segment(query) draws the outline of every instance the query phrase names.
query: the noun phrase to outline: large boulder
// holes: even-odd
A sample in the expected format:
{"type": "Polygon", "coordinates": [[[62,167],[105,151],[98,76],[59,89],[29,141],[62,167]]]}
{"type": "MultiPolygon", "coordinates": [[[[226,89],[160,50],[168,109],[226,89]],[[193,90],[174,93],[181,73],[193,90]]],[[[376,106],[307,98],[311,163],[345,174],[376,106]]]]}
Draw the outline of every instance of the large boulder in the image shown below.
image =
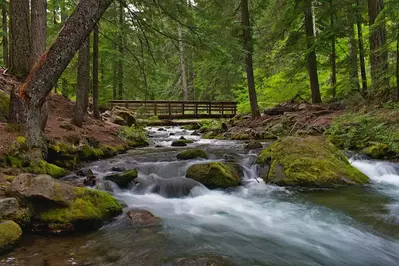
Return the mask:
{"type": "Polygon", "coordinates": [[[2,90],[0,88],[0,122],[7,122],[9,114],[10,102],[10,98],[8,94],[2,90]]]}
{"type": "Polygon", "coordinates": [[[112,109],[112,113],[115,117],[116,116],[123,118],[126,122],[126,123],[129,127],[136,124],[136,120],[135,115],[133,111],[127,108],[118,106],[116,106],[112,109]]]}
{"type": "Polygon", "coordinates": [[[180,152],[181,153],[177,154],[177,158],[181,160],[198,159],[207,159],[208,157],[207,153],[204,151],[200,149],[189,149],[191,150],[187,150],[180,152]]]}
{"type": "Polygon", "coordinates": [[[324,137],[318,137],[313,136],[304,138],[298,137],[285,137],[275,142],[262,151],[257,159],[257,163],[261,165],[261,175],[265,182],[285,186],[320,187],[334,187],[344,185],[364,184],[368,182],[368,177],[363,174],[349,163],[346,157],[330,143],[326,141],[324,137]]]}
{"type": "Polygon", "coordinates": [[[18,242],[22,235],[22,231],[18,224],[10,220],[5,220],[7,221],[0,221],[0,253],[2,253],[8,251],[18,242]]]}
{"type": "Polygon", "coordinates": [[[27,174],[23,174],[16,177],[13,181],[11,187],[11,192],[17,197],[30,204],[36,214],[32,217],[33,229],[40,231],[49,231],[54,232],[92,229],[101,226],[103,221],[115,216],[122,212],[122,208],[118,201],[112,196],[106,192],[79,187],[75,187],[61,182],[46,175],[42,175],[36,176],[27,174]]]}
{"type": "Polygon", "coordinates": [[[114,182],[121,188],[128,188],[129,184],[138,176],[138,173],[136,169],[130,169],[132,170],[127,170],[121,173],[117,173],[104,177],[105,180],[109,180],[114,182]]]}
{"type": "Polygon", "coordinates": [[[225,188],[237,186],[241,184],[241,170],[239,166],[231,163],[212,162],[208,163],[192,165],[187,171],[186,176],[199,182],[203,184],[207,187],[212,189],[215,188],[225,188]]]}

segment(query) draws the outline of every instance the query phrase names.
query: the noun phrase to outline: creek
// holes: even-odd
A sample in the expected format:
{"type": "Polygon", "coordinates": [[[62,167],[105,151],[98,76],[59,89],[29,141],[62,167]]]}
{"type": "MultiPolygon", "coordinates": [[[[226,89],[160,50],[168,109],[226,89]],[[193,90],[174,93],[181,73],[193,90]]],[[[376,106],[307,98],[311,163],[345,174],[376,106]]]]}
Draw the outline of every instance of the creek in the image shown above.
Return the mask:
{"type": "Polygon", "coordinates": [[[125,154],[106,160],[93,162],[87,165],[100,179],[110,173],[111,167],[137,168],[140,177],[156,179],[185,178],[186,171],[190,165],[206,161],[235,161],[244,168],[243,186],[227,190],[209,190],[204,187],[195,187],[188,196],[179,198],[168,198],[162,188],[157,194],[149,193],[150,189],[140,189],[120,190],[116,185],[112,186],[114,195],[128,208],[140,208],[148,210],[162,219],[162,226],[137,228],[125,224],[120,218],[106,225],[96,232],[82,235],[45,236],[27,235],[16,249],[0,258],[1,265],[166,265],[176,257],[222,256],[238,265],[399,265],[399,165],[388,162],[351,159],[351,164],[370,177],[371,182],[368,186],[327,190],[293,189],[267,185],[259,178],[255,160],[259,150],[246,150],[242,141],[206,140],[178,127],[170,127],[163,131],[153,128],[147,128],[153,142],[150,147],[132,150],[125,154]],[[176,154],[186,148],[171,148],[171,142],[183,136],[196,142],[188,146],[204,149],[211,157],[207,160],[196,160],[182,161],[176,159],[176,154]]]}

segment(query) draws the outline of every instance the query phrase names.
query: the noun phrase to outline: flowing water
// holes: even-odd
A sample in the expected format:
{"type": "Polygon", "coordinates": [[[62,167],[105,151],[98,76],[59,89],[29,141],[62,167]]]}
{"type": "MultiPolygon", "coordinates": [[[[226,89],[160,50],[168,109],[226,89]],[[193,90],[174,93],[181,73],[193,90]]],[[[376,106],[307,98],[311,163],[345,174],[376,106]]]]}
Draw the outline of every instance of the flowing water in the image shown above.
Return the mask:
{"type": "Polygon", "coordinates": [[[133,228],[123,223],[122,217],[105,226],[100,230],[92,234],[55,237],[26,236],[19,247],[9,254],[0,258],[0,265],[167,265],[174,258],[216,255],[225,257],[237,265],[399,265],[399,164],[362,160],[351,160],[352,164],[371,178],[371,184],[361,188],[346,188],[334,190],[298,190],[267,185],[258,177],[255,161],[258,150],[246,150],[242,141],[203,140],[177,127],[161,131],[156,128],[148,128],[153,143],[150,147],[131,151],[124,155],[86,165],[100,178],[110,173],[111,167],[120,166],[139,169],[139,177],[153,182],[140,189],[136,186],[128,190],[121,190],[112,185],[114,195],[129,208],[136,207],[145,209],[162,218],[162,228],[133,228]],[[188,167],[204,161],[236,161],[244,168],[243,186],[225,191],[209,190],[202,186],[196,187],[182,197],[170,197],[171,185],[166,185],[155,193],[151,193],[154,184],[172,183],[172,194],[180,193],[181,181],[188,167]],[[211,156],[209,160],[178,161],[175,155],[184,148],[170,148],[171,142],[183,135],[196,142],[188,147],[201,147],[211,156]]]}

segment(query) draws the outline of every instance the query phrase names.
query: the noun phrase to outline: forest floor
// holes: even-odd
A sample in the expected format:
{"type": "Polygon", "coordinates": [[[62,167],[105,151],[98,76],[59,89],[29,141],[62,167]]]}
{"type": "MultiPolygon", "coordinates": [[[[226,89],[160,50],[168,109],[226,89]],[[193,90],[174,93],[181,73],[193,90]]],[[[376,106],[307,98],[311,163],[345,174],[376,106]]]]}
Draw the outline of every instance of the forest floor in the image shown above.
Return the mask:
{"type": "MultiPolygon", "coordinates": [[[[58,94],[52,93],[48,98],[49,117],[44,131],[45,135],[49,141],[65,142],[70,143],[79,143],[79,141],[85,138],[97,139],[102,145],[107,145],[111,146],[122,145],[125,143],[118,135],[118,131],[121,126],[104,121],[94,119],[92,116],[88,115],[85,120],[83,127],[81,128],[75,126],[70,122],[73,114],[74,103],[66,98],[58,94]]],[[[0,157],[6,154],[11,148],[18,136],[24,136],[24,131],[23,127],[8,124],[0,122],[0,157]]]]}

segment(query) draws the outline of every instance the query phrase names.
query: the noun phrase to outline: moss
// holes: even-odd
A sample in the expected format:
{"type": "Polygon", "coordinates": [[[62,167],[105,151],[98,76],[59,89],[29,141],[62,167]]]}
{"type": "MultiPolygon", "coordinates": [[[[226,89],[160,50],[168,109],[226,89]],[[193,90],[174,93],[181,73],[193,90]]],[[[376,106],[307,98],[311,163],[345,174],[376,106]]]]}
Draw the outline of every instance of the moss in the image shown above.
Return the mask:
{"type": "Polygon", "coordinates": [[[11,221],[7,220],[9,221],[4,221],[0,222],[0,253],[7,251],[13,247],[18,241],[22,235],[22,231],[18,224],[14,223],[16,222],[11,221]]]}
{"type": "Polygon", "coordinates": [[[104,151],[101,149],[97,148],[93,148],[87,145],[85,145],[81,150],[79,153],[79,157],[82,158],[80,159],[86,161],[99,159],[103,157],[104,157],[104,151]]]}
{"type": "Polygon", "coordinates": [[[56,165],[52,164],[49,163],[43,160],[34,160],[30,162],[30,166],[26,169],[28,173],[41,174],[47,174],[53,177],[54,178],[59,178],[64,176],[68,173],[67,172],[66,170],[56,165]]]}
{"type": "Polygon", "coordinates": [[[137,178],[138,174],[137,170],[136,169],[133,169],[125,171],[122,173],[115,174],[108,176],[107,176],[103,179],[108,180],[115,182],[119,187],[123,188],[127,188],[129,185],[133,180],[133,179],[137,178]]]}
{"type": "Polygon", "coordinates": [[[390,152],[391,153],[388,145],[384,143],[373,142],[368,144],[371,145],[367,147],[362,150],[362,154],[363,153],[371,157],[372,158],[379,159],[383,159],[390,156],[390,152]]]}
{"type": "Polygon", "coordinates": [[[70,205],[67,207],[58,207],[48,210],[40,212],[38,217],[40,221],[46,223],[50,228],[62,230],[74,230],[78,224],[83,222],[94,223],[108,219],[122,212],[122,208],[119,202],[109,193],[85,188],[75,188],[75,199],[71,201],[70,205]]]}
{"type": "Polygon", "coordinates": [[[26,143],[26,138],[23,136],[18,136],[17,139],[17,143],[21,145],[27,144],[26,143]]]}
{"type": "Polygon", "coordinates": [[[23,159],[17,156],[7,155],[5,156],[6,162],[10,167],[15,168],[21,168],[26,164],[23,159]]]}
{"type": "Polygon", "coordinates": [[[10,102],[10,98],[8,94],[1,90],[0,91],[0,122],[7,122],[9,114],[10,102]]]}
{"type": "Polygon", "coordinates": [[[333,187],[339,185],[364,184],[368,182],[368,177],[363,174],[351,165],[342,153],[337,150],[331,143],[325,141],[324,137],[308,137],[304,138],[296,137],[287,137],[275,142],[261,152],[257,159],[257,163],[263,165],[265,164],[269,165],[269,173],[264,177],[265,181],[275,183],[279,185],[315,187],[333,187]]]}
{"type": "Polygon", "coordinates": [[[207,159],[208,157],[207,153],[204,151],[200,149],[189,149],[191,150],[186,150],[177,154],[177,158],[180,159],[185,160],[199,158],[207,159]]]}
{"type": "Polygon", "coordinates": [[[130,127],[122,127],[120,131],[119,132],[119,136],[131,147],[144,147],[149,145],[148,139],[146,135],[146,133],[144,129],[138,126],[132,126],[130,127]]]}
{"type": "Polygon", "coordinates": [[[186,176],[195,180],[201,183],[210,188],[226,188],[241,185],[240,174],[239,169],[232,164],[228,164],[217,162],[211,162],[213,163],[198,164],[191,166],[187,171],[186,176]]]}
{"type": "Polygon", "coordinates": [[[223,140],[227,138],[221,133],[218,133],[214,131],[211,131],[206,133],[203,136],[204,139],[218,139],[223,140]]]}

